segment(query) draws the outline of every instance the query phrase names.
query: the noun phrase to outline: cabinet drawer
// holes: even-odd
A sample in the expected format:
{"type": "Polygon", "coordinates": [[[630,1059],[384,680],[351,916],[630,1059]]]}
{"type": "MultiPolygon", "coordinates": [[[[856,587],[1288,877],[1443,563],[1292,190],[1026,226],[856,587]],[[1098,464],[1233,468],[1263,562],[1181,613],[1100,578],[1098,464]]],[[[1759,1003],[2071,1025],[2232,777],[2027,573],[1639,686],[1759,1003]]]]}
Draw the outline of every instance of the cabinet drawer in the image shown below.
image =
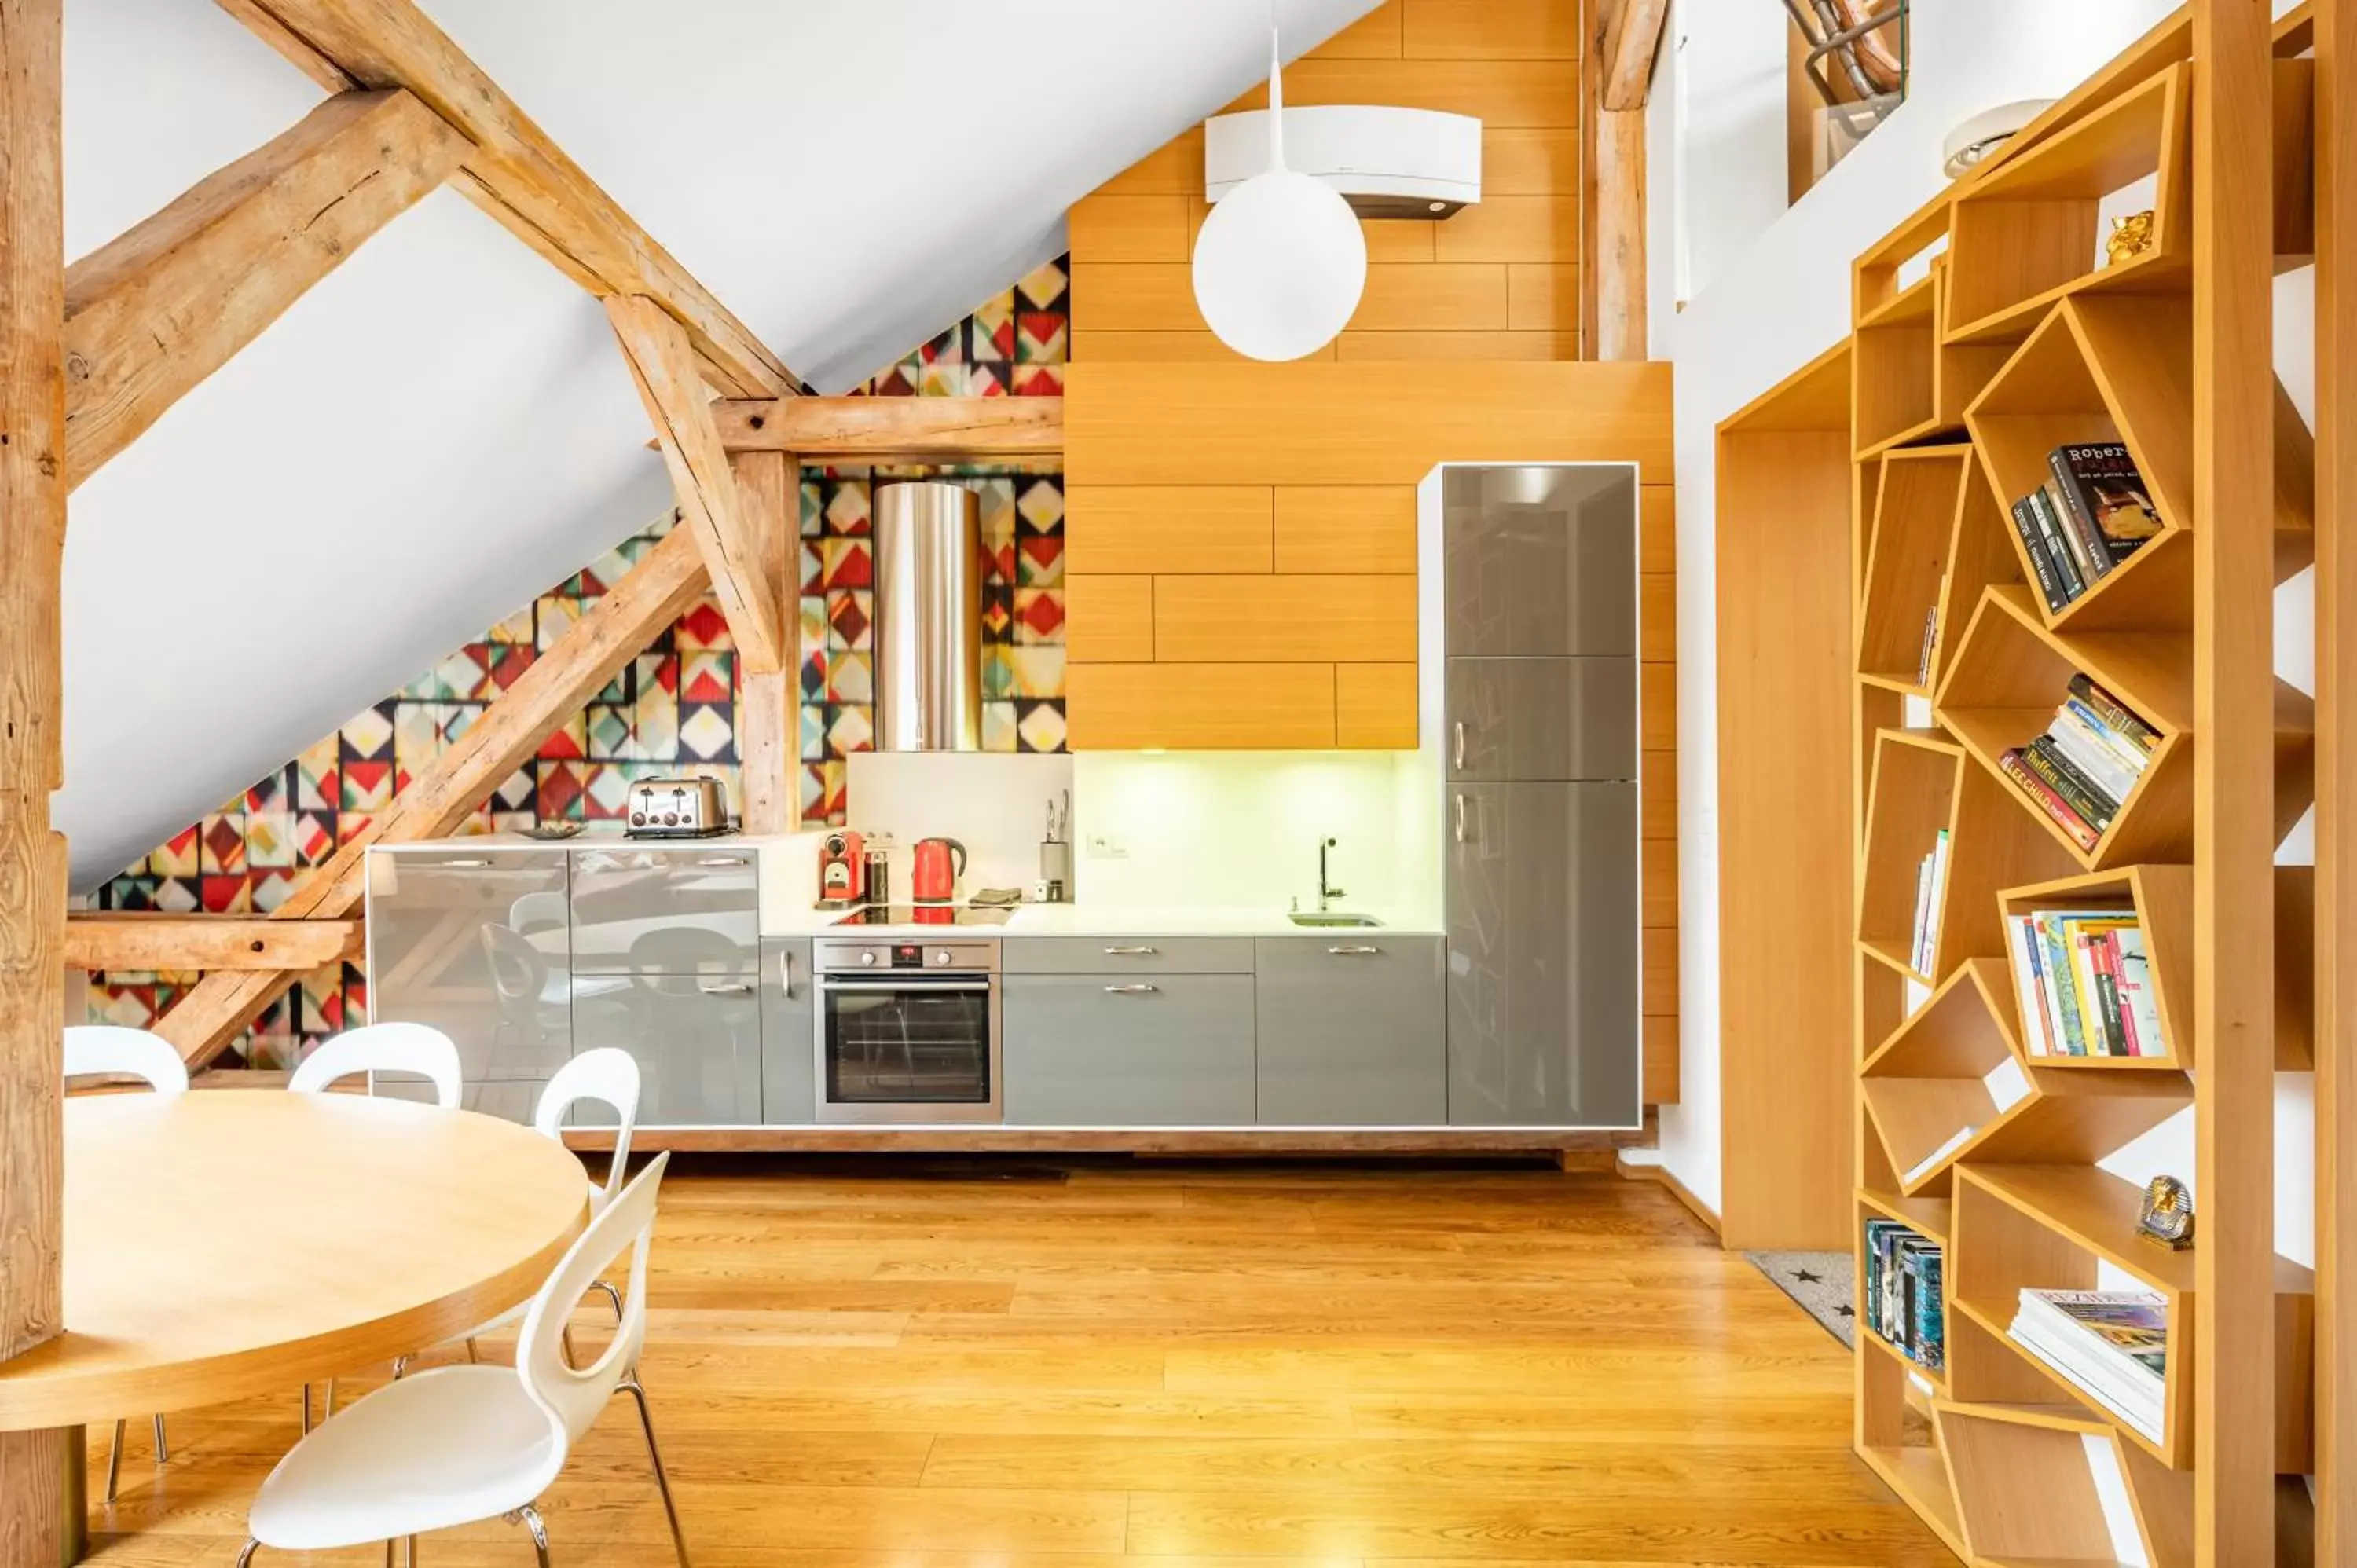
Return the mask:
{"type": "Polygon", "coordinates": [[[749,849],[710,843],[663,849],[590,850],[576,854],[571,876],[572,962],[576,972],[726,975],[751,979],[758,966],[759,901],[755,854],[749,849]]]}
{"type": "MultiPolygon", "coordinates": [[[[725,1125],[758,1122],[761,1118],[760,1051],[760,1003],[752,982],[676,975],[640,975],[622,991],[576,1015],[576,1047],[582,1052],[605,1047],[620,1047],[636,1058],[642,1077],[638,1122],[642,1126],[725,1125]]],[[[576,1125],[611,1124],[611,1113],[585,1104],[574,1119],[576,1125]]]]}
{"type": "Polygon", "coordinates": [[[1253,980],[1248,974],[1196,974],[1146,980],[1072,975],[1015,975],[1002,981],[1005,1110],[1009,1124],[1102,1126],[1174,1125],[1249,1125],[1256,1118],[1253,980]]]}
{"type": "Polygon", "coordinates": [[[1265,938],[1257,942],[1256,1031],[1258,1121],[1267,1125],[1433,1126],[1448,1122],[1446,1019],[1441,938],[1351,931],[1312,937],[1265,938]]]}
{"type": "Polygon", "coordinates": [[[1254,962],[1254,943],[1251,938],[1173,938],[1149,936],[1093,938],[1010,938],[1002,942],[1002,972],[1082,975],[1149,973],[1197,974],[1251,973],[1254,962]]]}

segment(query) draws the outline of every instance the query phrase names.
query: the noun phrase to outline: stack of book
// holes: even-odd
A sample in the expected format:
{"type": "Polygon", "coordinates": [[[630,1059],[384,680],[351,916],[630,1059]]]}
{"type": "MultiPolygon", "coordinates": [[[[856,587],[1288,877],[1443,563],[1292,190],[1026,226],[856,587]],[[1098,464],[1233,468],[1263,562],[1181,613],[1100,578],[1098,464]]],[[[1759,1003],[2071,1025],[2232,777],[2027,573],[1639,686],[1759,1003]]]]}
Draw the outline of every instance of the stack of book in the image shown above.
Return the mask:
{"type": "Polygon", "coordinates": [[[2083,674],[2073,674],[2069,683],[2069,695],[2044,733],[2022,747],[2009,748],[2001,755],[1998,764],[2083,850],[2092,853],[2150,760],[2160,736],[2148,724],[2083,674]]]}
{"type": "Polygon", "coordinates": [[[1919,974],[1932,977],[1949,856],[1950,834],[1944,828],[1937,833],[1934,849],[1920,862],[1910,964],[1919,974]]]}
{"type": "Polygon", "coordinates": [[[2009,1336],[2026,1350],[2152,1442],[2163,1442],[2167,1312],[2164,1298],[2150,1293],[2054,1291],[2023,1288],[2009,1336]]]}
{"type": "Polygon", "coordinates": [[[1865,1221],[1865,1273],[1859,1309],[1874,1334],[1920,1365],[1937,1371],[1944,1365],[1944,1340],[1942,1285],[1943,1253],[1941,1244],[1893,1220],[1875,1219],[1865,1221]]]}
{"type": "Polygon", "coordinates": [[[2027,1046],[2031,1055],[2062,1057],[2155,1057],[2166,1055],[2144,933],[2134,915],[2119,910],[2051,909],[2007,916],[2027,1046]]]}
{"type": "Polygon", "coordinates": [[[2012,502],[2012,518],[2049,611],[2058,611],[2083,596],[2160,531],[2162,525],[2141,475],[2124,445],[2115,442],[2058,446],[2048,458],[2050,477],[2040,488],[2012,502]]]}

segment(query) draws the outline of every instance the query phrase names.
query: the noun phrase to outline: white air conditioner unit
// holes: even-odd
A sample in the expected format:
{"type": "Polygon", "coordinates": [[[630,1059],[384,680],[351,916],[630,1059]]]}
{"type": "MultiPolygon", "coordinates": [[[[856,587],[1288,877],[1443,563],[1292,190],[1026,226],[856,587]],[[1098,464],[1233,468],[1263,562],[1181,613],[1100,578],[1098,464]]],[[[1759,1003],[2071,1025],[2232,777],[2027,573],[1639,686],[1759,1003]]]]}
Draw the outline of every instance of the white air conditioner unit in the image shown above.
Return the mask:
{"type": "MultiPolygon", "coordinates": [[[[1445,218],[1480,199],[1481,122],[1477,118],[1447,113],[1391,106],[1346,105],[1286,108],[1284,112],[1285,160],[1292,169],[1316,177],[1340,191],[1361,217],[1372,219],[1445,218]]],[[[1207,198],[1216,203],[1232,187],[1266,170],[1270,140],[1265,110],[1217,116],[1207,122],[1205,168],[1207,198]]]]}

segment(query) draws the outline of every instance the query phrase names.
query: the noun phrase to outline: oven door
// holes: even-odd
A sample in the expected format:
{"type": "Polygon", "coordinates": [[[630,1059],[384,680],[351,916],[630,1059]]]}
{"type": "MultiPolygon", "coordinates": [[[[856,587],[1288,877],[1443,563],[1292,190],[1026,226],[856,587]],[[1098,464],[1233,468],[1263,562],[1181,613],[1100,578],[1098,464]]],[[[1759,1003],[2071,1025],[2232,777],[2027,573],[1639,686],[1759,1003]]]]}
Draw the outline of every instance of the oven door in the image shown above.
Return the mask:
{"type": "Polygon", "coordinates": [[[995,975],[971,972],[899,976],[820,977],[816,1026],[817,1119],[822,1122],[996,1122],[1002,1120],[1001,1036],[995,975]]]}

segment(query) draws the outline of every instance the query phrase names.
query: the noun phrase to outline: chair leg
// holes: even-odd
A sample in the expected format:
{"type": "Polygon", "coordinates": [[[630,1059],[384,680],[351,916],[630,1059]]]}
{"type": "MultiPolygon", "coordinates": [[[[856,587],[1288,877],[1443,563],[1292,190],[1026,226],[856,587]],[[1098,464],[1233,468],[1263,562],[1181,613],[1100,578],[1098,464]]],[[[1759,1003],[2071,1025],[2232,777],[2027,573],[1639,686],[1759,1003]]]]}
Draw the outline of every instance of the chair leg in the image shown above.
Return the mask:
{"type": "Polygon", "coordinates": [[[236,1568],[247,1568],[252,1562],[259,1545],[258,1540],[249,1537],[235,1561],[236,1568]]]}
{"type": "Polygon", "coordinates": [[[615,1315],[618,1324],[624,1320],[624,1311],[622,1299],[618,1288],[608,1281],[600,1279],[592,1282],[589,1288],[603,1293],[608,1299],[615,1315]]]}
{"type": "Polygon", "coordinates": [[[528,1504],[518,1510],[518,1516],[528,1530],[534,1544],[539,1568],[549,1568],[550,1562],[547,1535],[544,1524],[535,1507],[528,1504]]]}
{"type": "Polygon", "coordinates": [[[311,1387],[307,1382],[301,1387],[301,1431],[304,1435],[308,1435],[312,1430],[312,1417],[311,1387]]]}
{"type": "Polygon", "coordinates": [[[119,1418],[115,1423],[110,1444],[103,1498],[109,1506],[116,1501],[121,1454],[124,1439],[125,1421],[119,1418]]]}
{"type": "Polygon", "coordinates": [[[674,1543],[675,1552],[680,1568],[688,1568],[689,1558],[674,1501],[652,1424],[647,1394],[640,1381],[638,1371],[634,1368],[619,1386],[629,1391],[636,1402],[660,1493],[674,1543]]]}
{"type": "Polygon", "coordinates": [[[325,1384],[322,1420],[332,1418],[335,1409],[337,1387],[337,1380],[331,1376],[325,1384]]]}
{"type": "Polygon", "coordinates": [[[153,1417],[156,1455],[158,1465],[168,1462],[169,1455],[165,1418],[160,1412],[153,1417]]]}

